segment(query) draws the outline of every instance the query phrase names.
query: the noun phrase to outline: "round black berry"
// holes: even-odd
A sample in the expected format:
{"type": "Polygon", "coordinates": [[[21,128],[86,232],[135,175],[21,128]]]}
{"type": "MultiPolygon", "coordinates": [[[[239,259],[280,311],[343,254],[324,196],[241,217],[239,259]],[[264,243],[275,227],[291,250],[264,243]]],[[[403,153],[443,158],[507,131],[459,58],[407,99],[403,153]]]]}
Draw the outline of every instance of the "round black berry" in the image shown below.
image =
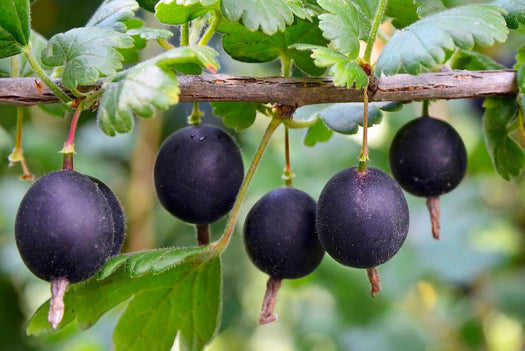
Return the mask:
{"type": "Polygon", "coordinates": [[[432,225],[432,231],[434,238],[439,239],[440,235],[440,213],[439,196],[453,190],[461,181],[465,175],[467,159],[466,149],[460,136],[451,125],[443,121],[427,116],[423,116],[404,125],[395,135],[389,153],[390,166],[394,177],[404,190],[416,196],[427,197],[427,206],[430,213],[432,225]]]}
{"type": "Polygon", "coordinates": [[[154,178],[156,193],[161,203],[172,215],[186,222],[197,224],[206,224],[216,221],[231,210],[244,176],[243,162],[239,148],[230,135],[218,128],[207,125],[187,126],[175,132],[164,141],[159,150],[156,158],[154,170],[154,178]]]}
{"type": "Polygon", "coordinates": [[[444,121],[424,116],[411,121],[402,127],[396,134],[391,145],[389,153],[390,166],[394,177],[403,189],[414,195],[424,197],[438,196],[449,192],[459,184],[465,175],[467,158],[465,146],[460,136],[452,126],[444,121]]]}
{"type": "Polygon", "coordinates": [[[316,203],[307,193],[290,187],[285,187],[273,190],[262,197],[251,209],[246,218],[244,226],[244,244],[251,261],[262,271],[277,279],[293,279],[305,276],[312,272],[320,263],[325,252],[319,243],[315,227],[316,203]]]}
{"type": "Polygon", "coordinates": [[[109,256],[113,247],[113,220],[106,199],[95,183],[85,176],[74,171],[59,171],[46,174],[33,184],[22,200],[17,213],[15,225],[16,242],[23,261],[36,276],[47,281],[61,278],[73,283],[87,279],[95,274],[102,266],[109,256]]]}
{"type": "Polygon", "coordinates": [[[373,268],[389,260],[398,252],[406,237],[409,225],[409,215],[407,203],[401,189],[392,178],[385,173],[377,169],[369,167],[364,172],[357,172],[357,168],[353,167],[340,171],[329,180],[321,192],[317,208],[317,230],[321,244],[329,255],[343,265],[359,268],[373,268]]]}
{"type": "Polygon", "coordinates": [[[114,227],[113,238],[113,243],[112,250],[110,256],[114,256],[118,254],[121,250],[123,246],[125,238],[125,232],[126,226],[125,217],[122,208],[118,199],[109,187],[100,180],[90,176],[89,177],[98,187],[104,196],[110,209],[110,214],[111,212],[114,227]]]}

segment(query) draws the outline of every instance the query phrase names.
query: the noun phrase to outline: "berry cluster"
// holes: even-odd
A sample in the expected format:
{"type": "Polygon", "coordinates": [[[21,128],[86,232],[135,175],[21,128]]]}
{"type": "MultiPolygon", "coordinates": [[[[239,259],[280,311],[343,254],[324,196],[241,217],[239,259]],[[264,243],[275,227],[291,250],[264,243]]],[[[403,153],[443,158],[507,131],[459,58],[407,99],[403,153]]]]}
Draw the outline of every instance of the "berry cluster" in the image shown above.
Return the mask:
{"type": "MultiPolygon", "coordinates": [[[[326,252],[336,261],[346,266],[366,269],[372,286],[372,296],[379,292],[379,277],[376,267],[390,260],[403,245],[409,228],[409,209],[401,188],[415,195],[427,197],[433,223],[434,236],[439,238],[439,204],[437,198],[457,186],[464,176],[466,165],[465,147],[456,131],[445,122],[424,116],[405,125],[396,135],[390,150],[390,163],[395,180],[381,170],[370,167],[344,169],[332,177],[323,188],[317,203],[310,195],[291,186],[291,180],[283,187],[272,190],[256,202],[245,219],[243,234],[246,251],[253,264],[270,276],[259,322],[263,324],[276,320],[273,312],[277,292],[283,279],[301,278],[313,272],[321,262],[326,252]]],[[[46,174],[33,184],[24,197],[19,207],[15,227],[16,242],[26,266],[38,277],[51,282],[53,298],[50,305],[49,320],[55,329],[62,318],[64,308],[63,295],[68,284],[85,280],[93,276],[111,256],[118,254],[124,242],[125,220],[119,201],[108,187],[99,180],[71,170],[63,170],[46,174]]],[[[244,169],[240,149],[230,135],[221,129],[207,125],[194,125],[178,130],[165,140],[158,151],[154,168],[154,184],[159,201],[174,217],[196,225],[199,245],[209,244],[208,225],[227,214],[232,208],[243,181],[244,169]]]]}

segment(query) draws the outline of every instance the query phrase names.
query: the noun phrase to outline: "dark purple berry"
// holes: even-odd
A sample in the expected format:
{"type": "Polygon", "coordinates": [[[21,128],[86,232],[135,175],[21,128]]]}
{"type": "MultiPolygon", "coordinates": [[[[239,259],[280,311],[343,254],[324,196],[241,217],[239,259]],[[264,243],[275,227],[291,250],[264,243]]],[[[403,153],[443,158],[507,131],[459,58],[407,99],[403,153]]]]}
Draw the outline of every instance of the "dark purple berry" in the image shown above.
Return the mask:
{"type": "Polygon", "coordinates": [[[409,213],[407,203],[401,189],[392,178],[380,170],[369,167],[364,172],[357,172],[357,168],[353,167],[340,171],[329,180],[321,192],[317,208],[317,229],[321,244],[329,255],[343,265],[359,268],[373,268],[389,260],[396,254],[403,244],[407,234],[409,225],[409,213]]]}
{"type": "Polygon", "coordinates": [[[103,193],[88,177],[74,171],[59,171],[46,174],[33,184],[22,200],[17,213],[15,225],[16,242],[23,261],[36,276],[47,281],[59,278],[65,279],[71,283],[82,281],[91,277],[100,269],[109,256],[113,247],[113,225],[112,216],[103,193]]]}
{"type": "Polygon", "coordinates": [[[251,261],[262,271],[277,279],[293,279],[305,276],[312,272],[319,265],[325,253],[319,243],[315,227],[315,221],[316,203],[307,193],[290,187],[285,187],[273,190],[265,195],[252,207],[247,216],[244,225],[244,244],[251,261]]]}
{"type": "Polygon", "coordinates": [[[159,150],[156,158],[154,172],[154,180],[157,195],[162,205],[174,216],[186,222],[197,224],[206,224],[216,221],[231,210],[244,176],[243,162],[239,148],[231,136],[222,130],[213,126],[204,125],[186,127],[175,132],[164,141],[159,150]]]}
{"type": "Polygon", "coordinates": [[[110,256],[114,256],[120,253],[124,243],[125,237],[125,232],[126,226],[125,217],[122,208],[118,199],[109,187],[100,180],[90,176],[89,177],[98,187],[104,196],[109,206],[113,221],[114,228],[113,237],[113,243],[112,250],[110,256]]]}
{"type": "Polygon", "coordinates": [[[394,177],[404,190],[414,195],[428,198],[427,205],[431,214],[433,235],[437,240],[440,235],[439,212],[439,196],[453,190],[461,181],[465,175],[467,159],[466,149],[460,136],[452,126],[444,121],[427,116],[423,116],[412,121],[403,126],[396,134],[391,145],[389,154],[390,166],[394,177]]]}
{"type": "Polygon", "coordinates": [[[259,317],[260,324],[265,324],[273,321],[277,318],[273,313],[277,292],[283,279],[294,279],[308,275],[319,265],[324,255],[324,251],[319,242],[315,227],[316,203],[307,193],[290,187],[285,187],[272,190],[256,202],[247,215],[244,226],[244,244],[251,261],[262,271],[270,275],[261,313],[259,317]]]}

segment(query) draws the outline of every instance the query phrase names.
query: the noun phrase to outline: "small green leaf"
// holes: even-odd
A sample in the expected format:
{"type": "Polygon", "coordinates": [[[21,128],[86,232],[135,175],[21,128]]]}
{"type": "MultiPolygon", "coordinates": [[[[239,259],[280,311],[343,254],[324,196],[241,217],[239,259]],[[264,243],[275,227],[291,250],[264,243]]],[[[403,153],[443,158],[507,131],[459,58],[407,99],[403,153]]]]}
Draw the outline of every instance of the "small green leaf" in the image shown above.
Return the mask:
{"type": "Polygon", "coordinates": [[[493,70],[504,69],[505,67],[498,63],[488,56],[477,52],[465,50],[459,50],[457,54],[455,54],[455,58],[452,63],[451,68],[454,69],[477,70],[493,70]]]}
{"type": "Polygon", "coordinates": [[[329,141],[333,134],[333,130],[329,129],[325,124],[322,119],[318,118],[315,123],[315,124],[308,128],[307,132],[304,139],[304,143],[306,146],[313,147],[316,143],[320,142],[324,142],[329,141]]]}
{"type": "Polygon", "coordinates": [[[484,46],[489,46],[497,42],[502,42],[506,39],[508,31],[499,8],[491,5],[476,4],[478,5],[468,5],[450,9],[423,18],[400,31],[397,31],[384,48],[376,64],[376,75],[384,74],[391,75],[399,73],[407,73],[414,74],[439,68],[445,61],[447,54],[457,47],[467,50],[471,49],[475,43],[484,46]]]}
{"type": "Polygon", "coordinates": [[[417,12],[417,7],[414,2],[414,0],[389,0],[387,6],[386,15],[392,18],[392,25],[396,28],[400,29],[405,27],[415,22],[419,19],[417,12]]]}
{"type": "Polygon", "coordinates": [[[329,12],[319,15],[320,22],[319,26],[326,38],[334,41],[335,48],[340,52],[348,56],[352,59],[358,57],[359,53],[359,40],[361,39],[366,41],[370,32],[371,27],[370,25],[371,19],[363,9],[355,2],[348,0],[318,0],[319,5],[329,12]]]}
{"type": "MultiPolygon", "coordinates": [[[[42,64],[39,59],[41,51],[47,46],[47,40],[42,36],[35,31],[31,31],[31,36],[30,41],[32,50],[37,60],[44,70],[49,72],[53,69],[42,64]]],[[[34,72],[23,54],[18,54],[17,57],[20,77],[26,77],[35,76],[34,72]]],[[[0,77],[11,77],[11,57],[9,57],[0,59],[0,77]]]]}
{"type": "Polygon", "coordinates": [[[279,32],[271,36],[257,31],[253,32],[248,30],[242,25],[236,22],[222,22],[218,28],[218,32],[223,33],[223,49],[233,58],[239,61],[248,62],[266,62],[274,60],[281,56],[291,58],[295,65],[308,74],[317,76],[323,74],[326,70],[315,65],[308,52],[301,51],[289,46],[295,43],[306,43],[324,46],[328,43],[319,29],[317,19],[310,22],[298,20],[286,28],[284,32],[279,32]]]}
{"type": "Polygon", "coordinates": [[[123,56],[117,50],[117,48],[128,48],[133,45],[133,41],[131,37],[125,34],[117,32],[113,30],[94,27],[85,27],[81,28],[75,28],[63,33],[57,34],[50,39],[47,47],[42,53],[41,59],[43,63],[49,66],[65,66],[62,74],[63,84],[66,88],[73,89],[80,85],[90,84],[96,81],[100,75],[112,75],[122,67],[123,56]]]}
{"type": "Polygon", "coordinates": [[[110,135],[129,132],[133,126],[133,115],[136,114],[143,117],[152,117],[156,108],[165,110],[171,105],[178,102],[179,89],[177,76],[174,70],[181,64],[190,64],[199,67],[204,67],[214,72],[218,69],[218,62],[214,56],[218,54],[210,47],[193,47],[187,46],[173,49],[117,74],[106,84],[97,115],[99,125],[103,132],[110,135]]]}
{"type": "Polygon", "coordinates": [[[28,45],[30,38],[30,25],[29,0],[2,0],[0,3],[0,58],[8,57],[20,53],[24,47],[28,45]]]}
{"type": "Polygon", "coordinates": [[[368,84],[368,77],[361,67],[354,61],[349,59],[344,55],[330,48],[313,45],[303,44],[297,44],[291,46],[299,50],[311,50],[313,59],[315,64],[320,67],[329,67],[329,74],[333,79],[335,86],[345,86],[349,88],[354,87],[360,89],[368,84]]]}
{"type": "Polygon", "coordinates": [[[251,126],[255,121],[257,109],[260,104],[248,102],[213,102],[209,104],[213,107],[213,114],[219,117],[222,117],[224,125],[237,131],[241,131],[251,126]]]}
{"type": "Polygon", "coordinates": [[[214,10],[218,9],[218,0],[162,0],[155,6],[155,16],[163,23],[175,25],[183,24],[214,10]]]}
{"type": "Polygon", "coordinates": [[[507,12],[504,15],[507,25],[511,29],[518,29],[520,24],[520,23],[525,25],[525,2],[522,0],[495,0],[492,4],[502,8],[507,12]]]}
{"type": "Polygon", "coordinates": [[[510,121],[514,119],[517,113],[517,107],[516,100],[512,98],[487,98],[484,103],[485,111],[483,118],[483,123],[486,145],[496,170],[502,178],[508,180],[512,177],[517,177],[525,164],[525,154],[521,147],[509,136],[507,128],[510,121]]]}
{"type": "MultiPolygon", "coordinates": [[[[91,279],[85,282],[71,285],[68,289],[64,299],[66,308],[63,320],[58,328],[63,328],[76,320],[80,329],[87,329],[94,325],[101,316],[123,302],[129,301],[114,331],[113,338],[115,350],[171,350],[175,337],[179,334],[181,350],[201,350],[213,337],[218,327],[221,308],[221,263],[219,257],[210,257],[209,248],[169,248],[115,257],[105,265],[103,279],[91,279]],[[167,268],[160,273],[152,273],[153,267],[168,258],[169,263],[162,264],[167,268]],[[135,270],[126,268],[131,262],[135,262],[135,270]],[[136,270],[140,261],[140,273],[136,270]],[[134,274],[128,275],[129,270],[134,274]]],[[[26,330],[29,335],[39,335],[53,331],[47,321],[48,301],[36,311],[26,330]]]]}
{"type": "Polygon", "coordinates": [[[126,32],[126,27],[123,22],[134,17],[134,12],[139,8],[139,4],[134,0],[105,0],[93,15],[86,25],[86,27],[94,27],[112,29],[121,32],[126,32]]]}
{"type": "Polygon", "coordinates": [[[235,22],[240,20],[247,29],[251,31],[255,31],[259,30],[268,35],[272,35],[279,31],[284,31],[285,27],[292,24],[295,16],[301,19],[311,19],[307,10],[303,8],[300,0],[245,0],[241,1],[235,0],[221,0],[221,9],[224,16],[230,21],[235,22]]]}

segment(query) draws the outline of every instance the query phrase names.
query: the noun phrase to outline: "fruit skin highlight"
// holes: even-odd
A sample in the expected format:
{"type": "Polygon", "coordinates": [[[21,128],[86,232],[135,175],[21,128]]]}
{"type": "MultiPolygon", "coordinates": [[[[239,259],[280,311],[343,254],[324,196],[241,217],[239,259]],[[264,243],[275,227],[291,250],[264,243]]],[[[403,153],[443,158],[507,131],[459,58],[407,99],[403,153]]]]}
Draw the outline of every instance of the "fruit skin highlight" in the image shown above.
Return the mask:
{"type": "Polygon", "coordinates": [[[308,194],[300,190],[289,187],[273,189],[256,202],[247,215],[244,226],[244,241],[246,250],[251,260],[260,270],[277,279],[293,279],[305,276],[312,272],[320,263],[324,255],[324,251],[318,240],[315,225],[316,203],[308,194]]]}
{"type": "Polygon", "coordinates": [[[243,179],[244,171],[242,158],[239,148],[231,136],[224,131],[216,127],[207,125],[198,125],[183,128],[174,133],[165,140],[159,150],[156,158],[154,170],[154,182],[157,195],[162,205],[174,216],[184,221],[195,224],[209,224],[219,219],[231,210],[243,179]]]}
{"type": "Polygon", "coordinates": [[[409,216],[408,205],[400,187],[390,176],[376,168],[368,167],[362,172],[357,172],[357,166],[340,171],[327,182],[320,195],[317,208],[317,230],[321,244],[329,255],[343,265],[358,268],[373,268],[389,260],[398,252],[405,240],[409,226],[409,216]]]}
{"type": "Polygon", "coordinates": [[[391,145],[389,153],[390,166],[394,177],[403,189],[414,195],[423,197],[440,196],[453,190],[462,180],[466,172],[467,156],[465,146],[459,134],[451,125],[443,121],[427,116],[415,119],[404,125],[396,134],[391,145]]]}
{"type": "Polygon", "coordinates": [[[27,192],[22,200],[17,213],[15,225],[15,238],[21,256],[25,264],[36,276],[47,281],[59,278],[63,278],[72,283],[85,280],[97,273],[109,256],[113,247],[113,222],[109,207],[104,196],[97,186],[87,177],[75,171],[59,171],[46,174],[36,181],[27,192]]]}

